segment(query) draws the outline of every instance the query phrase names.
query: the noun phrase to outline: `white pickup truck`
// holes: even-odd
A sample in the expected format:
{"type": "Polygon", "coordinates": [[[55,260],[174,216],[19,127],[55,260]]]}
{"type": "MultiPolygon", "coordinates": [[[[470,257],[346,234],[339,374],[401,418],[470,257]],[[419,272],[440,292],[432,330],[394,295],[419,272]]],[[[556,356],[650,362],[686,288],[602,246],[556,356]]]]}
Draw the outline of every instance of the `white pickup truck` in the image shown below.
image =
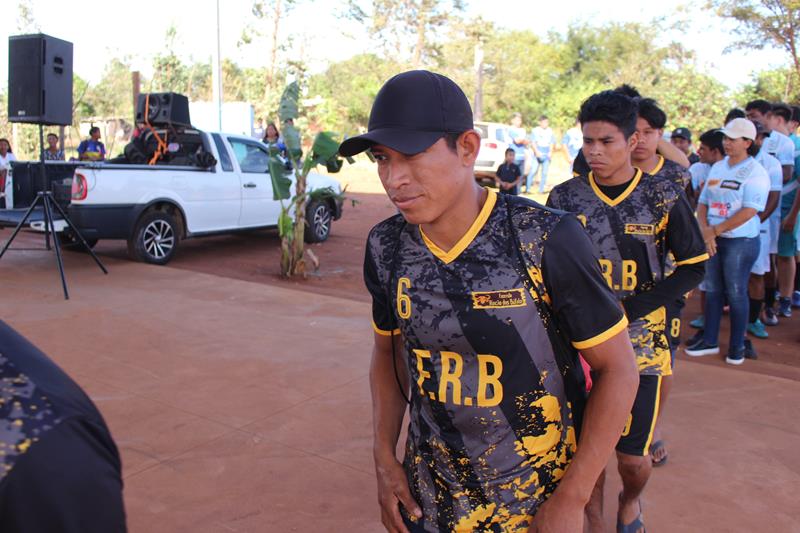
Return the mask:
{"type": "MultiPolygon", "coordinates": [[[[165,264],[173,258],[182,239],[276,226],[280,212],[280,202],[273,199],[273,185],[269,174],[267,146],[253,138],[229,134],[198,132],[202,138],[202,149],[216,157],[216,165],[206,169],[191,166],[116,164],[110,162],[79,164],[72,178],[72,197],[66,213],[90,245],[102,239],[127,239],[129,255],[138,260],[156,264],[165,264]]],[[[312,195],[307,205],[306,242],[320,242],[327,239],[333,221],[342,216],[341,187],[338,180],[311,172],[308,177],[308,190],[328,190],[331,194],[312,195]]],[[[294,173],[287,170],[285,175],[292,180],[292,196],[294,192],[294,173]]],[[[71,237],[67,228],[62,240],[69,242],[71,237]]]]}

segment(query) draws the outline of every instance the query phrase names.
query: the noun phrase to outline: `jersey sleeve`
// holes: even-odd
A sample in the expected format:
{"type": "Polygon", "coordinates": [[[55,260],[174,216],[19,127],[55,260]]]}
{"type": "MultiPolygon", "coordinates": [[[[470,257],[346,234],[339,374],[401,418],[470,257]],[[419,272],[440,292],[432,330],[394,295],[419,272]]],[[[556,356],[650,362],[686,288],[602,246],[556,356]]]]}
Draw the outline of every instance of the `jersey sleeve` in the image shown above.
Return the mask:
{"type": "Polygon", "coordinates": [[[372,323],[374,331],[381,335],[388,336],[399,333],[396,320],[391,307],[391,302],[387,290],[387,282],[380,280],[376,263],[369,240],[368,239],[364,265],[364,279],[366,287],[372,298],[372,323]]]}
{"type": "Polygon", "coordinates": [[[783,142],[774,156],[778,159],[782,166],[794,166],[795,161],[794,154],[794,142],[783,142]]]}
{"type": "Polygon", "coordinates": [[[628,323],[620,304],[602,276],[597,256],[591,241],[576,218],[570,215],[563,217],[553,230],[545,243],[542,262],[544,282],[552,302],[553,309],[574,347],[581,350],[597,346],[625,329],[628,323]]]}
{"type": "Polygon", "coordinates": [[[779,163],[773,160],[774,165],[770,165],[769,169],[764,168],[768,173],[770,181],[770,192],[781,191],[783,186],[783,177],[782,168],[779,163]]]}
{"type": "Polygon", "coordinates": [[[87,140],[86,142],[85,140],[80,142],[78,147],[77,150],[78,154],[82,154],[86,152],[87,150],[87,140]]]}
{"type": "Polygon", "coordinates": [[[746,181],[743,186],[742,206],[745,208],[753,208],[759,212],[765,210],[769,189],[769,179],[763,169],[760,169],[759,176],[754,176],[746,181]]]}
{"type": "Polygon", "coordinates": [[[666,231],[667,246],[674,258],[677,266],[700,263],[709,259],[701,231],[694,213],[685,196],[682,193],[670,211],[666,231]]]}
{"type": "Polygon", "coordinates": [[[122,533],[126,531],[120,459],[110,434],[104,428],[82,419],[68,419],[43,435],[19,460],[0,485],[0,531],[84,533],[122,533]]]}

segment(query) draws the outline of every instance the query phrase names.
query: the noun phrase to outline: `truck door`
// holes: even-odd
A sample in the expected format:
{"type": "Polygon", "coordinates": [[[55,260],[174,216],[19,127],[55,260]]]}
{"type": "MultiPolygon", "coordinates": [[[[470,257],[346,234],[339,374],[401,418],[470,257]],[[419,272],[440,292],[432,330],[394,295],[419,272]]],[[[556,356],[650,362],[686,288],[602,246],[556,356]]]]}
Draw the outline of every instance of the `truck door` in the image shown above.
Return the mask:
{"type": "Polygon", "coordinates": [[[276,225],[280,211],[280,202],[273,200],[273,189],[268,165],[269,157],[266,147],[255,141],[234,137],[228,137],[228,141],[232,148],[239,166],[242,191],[242,205],[239,226],[245,227],[276,225]]]}

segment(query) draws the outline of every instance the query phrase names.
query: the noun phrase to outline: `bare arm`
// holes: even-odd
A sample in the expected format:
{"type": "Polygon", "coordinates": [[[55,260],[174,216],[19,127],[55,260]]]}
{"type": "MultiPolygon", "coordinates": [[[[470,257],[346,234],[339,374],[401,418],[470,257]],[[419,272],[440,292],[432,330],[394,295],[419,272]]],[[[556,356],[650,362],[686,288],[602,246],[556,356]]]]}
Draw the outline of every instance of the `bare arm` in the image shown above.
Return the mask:
{"type": "Polygon", "coordinates": [[[397,373],[396,378],[392,358],[392,338],[375,332],[373,350],[369,377],[372,397],[374,440],[373,449],[378,485],[378,497],[381,508],[382,522],[388,531],[393,532],[408,533],[399,511],[400,504],[417,517],[423,516],[419,507],[412,498],[405,473],[396,456],[396,447],[407,405],[400,391],[397,381],[398,376],[406,395],[409,390],[409,380],[403,355],[404,351],[402,340],[398,334],[394,336],[397,373]]]}
{"type": "Polygon", "coordinates": [[[665,158],[670,160],[686,168],[690,166],[689,158],[681,150],[662,138],[658,141],[657,152],[665,158]]]}
{"type": "Polygon", "coordinates": [[[636,359],[628,333],[626,329],[595,347],[582,350],[582,354],[597,375],[586,408],[582,430],[576,453],[553,495],[542,505],[535,516],[531,531],[546,531],[538,528],[538,524],[549,523],[564,523],[565,530],[579,530],[580,523],[565,524],[565,520],[582,520],[584,506],[588,501],[599,476],[606,466],[628,418],[638,389],[639,377],[636,359]]]}
{"type": "Polygon", "coordinates": [[[777,207],[780,199],[781,191],[770,191],[768,194],[766,205],[764,210],[758,213],[761,222],[766,221],[773,213],[777,207]]]}
{"type": "Polygon", "coordinates": [[[782,165],[783,185],[788,183],[793,180],[794,165],[782,165]]]}
{"type": "Polygon", "coordinates": [[[795,226],[798,215],[800,211],[800,193],[796,193],[794,200],[789,212],[782,222],[782,226],[783,230],[789,232],[793,231],[795,226]]]}

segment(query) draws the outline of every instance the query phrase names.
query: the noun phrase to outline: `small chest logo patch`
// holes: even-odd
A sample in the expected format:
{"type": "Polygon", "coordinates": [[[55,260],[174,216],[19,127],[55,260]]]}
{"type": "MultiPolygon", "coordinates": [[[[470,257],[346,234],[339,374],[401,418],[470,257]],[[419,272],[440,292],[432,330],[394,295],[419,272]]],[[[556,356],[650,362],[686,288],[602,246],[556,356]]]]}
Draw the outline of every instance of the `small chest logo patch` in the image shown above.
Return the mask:
{"type": "Polygon", "coordinates": [[[523,288],[508,289],[508,290],[485,292],[472,292],[473,308],[478,309],[508,308],[517,307],[522,307],[526,305],[526,296],[523,288]]]}
{"type": "Polygon", "coordinates": [[[653,235],[655,232],[655,226],[651,224],[625,224],[625,234],[644,235],[653,235]]]}
{"type": "Polygon", "coordinates": [[[739,190],[741,186],[741,183],[737,181],[731,180],[725,180],[720,184],[720,188],[728,189],[733,190],[739,190]]]}

